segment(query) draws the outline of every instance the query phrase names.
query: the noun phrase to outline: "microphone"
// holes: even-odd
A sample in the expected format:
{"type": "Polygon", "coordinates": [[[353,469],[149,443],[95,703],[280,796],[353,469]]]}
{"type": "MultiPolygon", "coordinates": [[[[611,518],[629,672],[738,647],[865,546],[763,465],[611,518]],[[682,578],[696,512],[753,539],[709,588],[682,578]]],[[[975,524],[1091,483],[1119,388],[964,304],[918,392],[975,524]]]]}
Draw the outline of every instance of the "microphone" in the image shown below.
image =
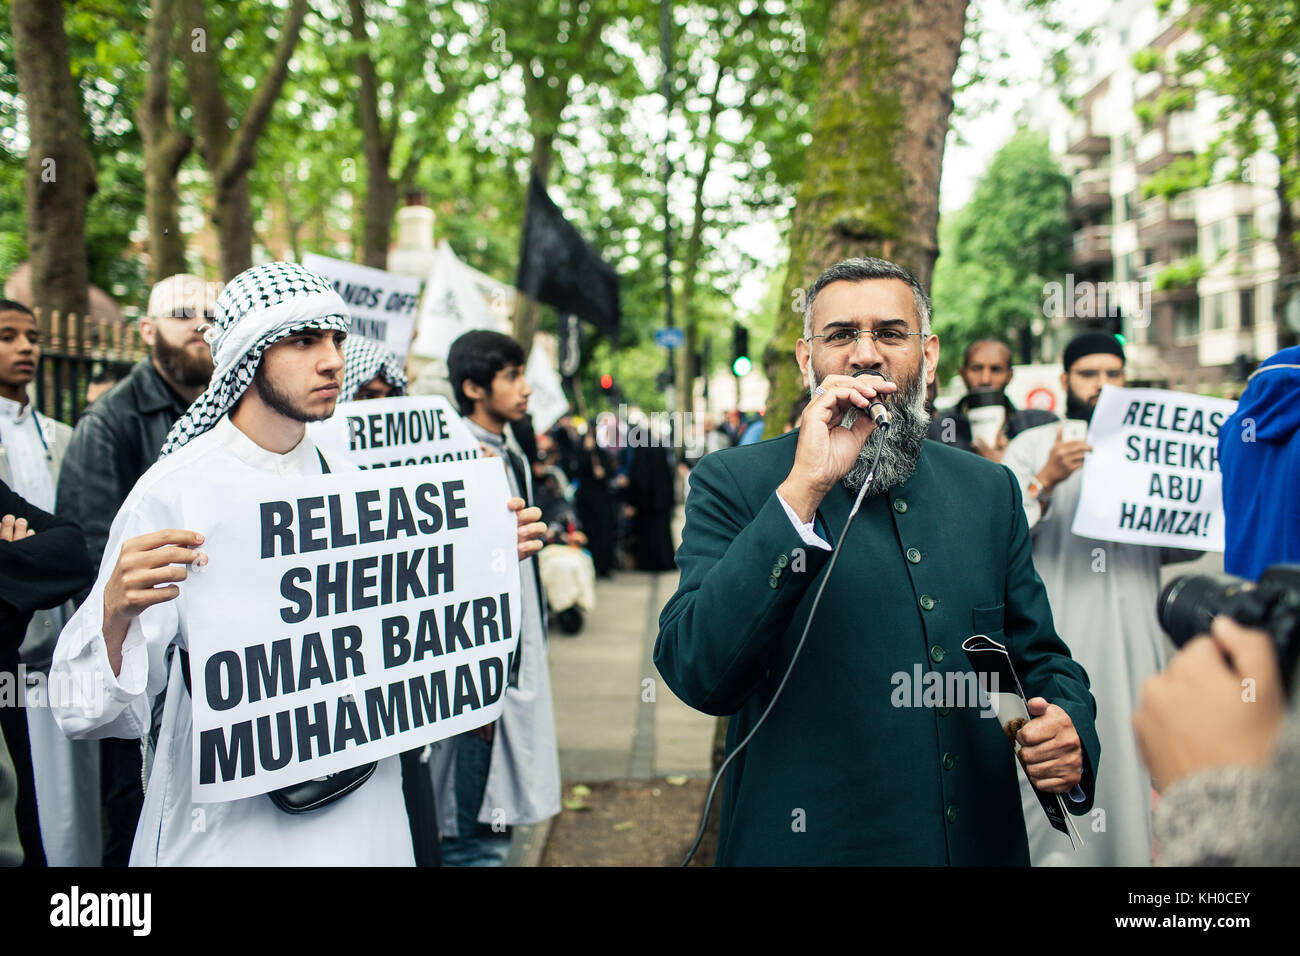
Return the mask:
{"type": "MultiPolygon", "coordinates": [[[[871,402],[867,410],[877,427],[889,428],[891,419],[888,409],[880,398],[876,397],[871,402]]],[[[845,412],[841,422],[842,427],[851,429],[856,421],[860,411],[855,407],[845,412]]],[[[875,376],[887,381],[883,373],[873,368],[863,368],[854,373],[853,377],[859,377],[867,375],[875,376]]]]}

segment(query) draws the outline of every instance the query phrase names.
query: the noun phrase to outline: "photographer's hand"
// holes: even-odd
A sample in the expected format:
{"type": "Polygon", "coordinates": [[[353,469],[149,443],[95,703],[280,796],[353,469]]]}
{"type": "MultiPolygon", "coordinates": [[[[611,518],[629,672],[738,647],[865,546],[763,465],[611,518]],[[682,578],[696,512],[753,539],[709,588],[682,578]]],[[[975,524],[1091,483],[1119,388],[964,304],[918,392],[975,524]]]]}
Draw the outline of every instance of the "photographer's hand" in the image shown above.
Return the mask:
{"type": "Polygon", "coordinates": [[[1184,646],[1163,672],[1147,680],[1142,688],[1141,705],[1133,720],[1141,753],[1158,791],[1197,771],[1226,766],[1261,766],[1270,759],[1285,713],[1286,703],[1272,638],[1264,631],[1244,628],[1228,617],[1215,617],[1210,636],[1201,635],[1184,646]]]}

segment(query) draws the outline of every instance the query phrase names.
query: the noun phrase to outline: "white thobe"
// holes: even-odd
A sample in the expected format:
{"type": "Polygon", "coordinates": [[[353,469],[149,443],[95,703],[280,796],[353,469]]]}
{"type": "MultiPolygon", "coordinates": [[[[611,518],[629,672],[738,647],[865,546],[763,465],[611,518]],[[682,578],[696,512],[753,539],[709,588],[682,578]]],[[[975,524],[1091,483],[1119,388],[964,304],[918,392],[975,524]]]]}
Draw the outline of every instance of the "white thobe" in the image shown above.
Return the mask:
{"type": "Polygon", "coordinates": [[[1054,488],[1045,507],[1027,491],[1029,481],[1043,468],[1056,441],[1060,423],[1050,423],[1023,431],[1007,445],[1002,462],[1019,478],[1032,539],[1034,564],[1046,588],[1057,632],[1087,672],[1097,706],[1096,729],[1102,749],[1093,811],[1078,823],[1086,846],[1073,852],[1067,837],[1050,827],[1027,781],[1021,776],[1022,799],[1032,865],[1147,866],[1152,858],[1152,793],[1149,775],[1141,762],[1131,721],[1142,682],[1162,668],[1173,648],[1155,619],[1162,562],[1193,558],[1194,553],[1078,537],[1071,530],[1082,486],[1082,468],[1054,488]]]}
{"type": "MultiPolygon", "coordinates": [[[[195,803],[192,798],[192,738],[191,701],[182,679],[179,653],[165,666],[166,646],[188,647],[184,582],[178,599],[148,608],[131,623],[123,648],[120,675],[113,675],[102,631],[104,591],[125,539],[168,528],[204,531],[188,526],[178,491],[233,472],[241,482],[292,485],[295,476],[322,471],[315,445],[307,438],[283,456],[260,448],[224,417],[214,428],[153,465],[139,480],[114,520],[98,578],[90,596],[65,627],[55,651],[52,674],[67,680],[80,679],[85,687],[103,686],[102,706],[55,707],[56,720],[68,736],[141,738],[149,732],[151,697],[166,693],[158,746],[131,855],[131,865],[414,865],[414,860],[397,756],[381,760],[372,777],[361,788],[320,810],[293,815],[280,811],[265,794],[229,802],[195,803]]],[[[336,471],[348,466],[331,462],[336,471]]]]}

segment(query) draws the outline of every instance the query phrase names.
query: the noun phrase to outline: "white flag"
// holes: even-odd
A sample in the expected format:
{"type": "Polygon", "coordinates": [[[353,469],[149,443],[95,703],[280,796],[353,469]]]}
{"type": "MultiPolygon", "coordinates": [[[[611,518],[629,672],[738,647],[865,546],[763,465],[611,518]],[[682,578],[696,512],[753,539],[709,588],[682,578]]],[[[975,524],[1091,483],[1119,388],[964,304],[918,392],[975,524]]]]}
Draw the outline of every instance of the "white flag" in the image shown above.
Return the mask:
{"type": "Polygon", "coordinates": [[[450,346],[461,334],[476,329],[500,330],[501,324],[475,283],[470,273],[455,255],[448,242],[439,243],[436,260],[421,300],[416,339],[412,345],[412,353],[421,357],[446,359],[450,346]]]}

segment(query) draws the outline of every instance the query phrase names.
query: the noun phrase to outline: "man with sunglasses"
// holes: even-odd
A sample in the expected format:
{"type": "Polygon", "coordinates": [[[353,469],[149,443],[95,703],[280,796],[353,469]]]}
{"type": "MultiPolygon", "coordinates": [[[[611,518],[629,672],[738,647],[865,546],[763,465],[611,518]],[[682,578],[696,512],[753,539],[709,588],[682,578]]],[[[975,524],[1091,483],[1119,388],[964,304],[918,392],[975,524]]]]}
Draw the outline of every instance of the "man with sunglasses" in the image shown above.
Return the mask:
{"type": "Polygon", "coordinates": [[[1072,812],[1087,812],[1098,760],[1087,677],[1055,634],[1045,593],[1033,569],[1028,529],[1014,478],[1000,465],[926,439],[929,424],[924,395],[940,357],[925,290],[910,272],[882,259],[851,259],[826,270],[807,291],[804,336],[795,344],[796,358],[813,394],[796,430],[773,440],[707,454],[694,469],[680,549],[680,588],[663,609],[654,660],[666,682],[685,703],[707,713],[730,715],[727,750],[754,736],[726,772],[717,862],[732,865],[1026,865],[1029,861],[1012,744],[982,704],[961,644],[976,633],[1005,644],[1025,690],[1032,719],[1013,729],[1025,770],[1044,794],[1073,793],[1072,812]],[[892,418],[888,429],[876,427],[865,409],[882,397],[892,418]],[[856,517],[851,511],[870,470],[875,473],[856,517]],[[828,575],[833,540],[842,549],[828,575]]]}
{"type": "MultiPolygon", "coordinates": [[[[202,331],[212,320],[220,286],[193,275],[177,274],[157,283],[151,293],[147,313],[139,321],[140,334],[152,353],[136,365],[125,379],[94,402],[77,424],[64,459],[57,490],[56,512],[82,529],[94,567],[100,564],[112,521],[136,482],[157,460],[169,430],[207,386],[213,370],[212,355],[202,331]]],[[[101,790],[107,826],[103,864],[110,866],[126,866],[142,804],[140,741],[111,738],[101,741],[101,790]]]]}

